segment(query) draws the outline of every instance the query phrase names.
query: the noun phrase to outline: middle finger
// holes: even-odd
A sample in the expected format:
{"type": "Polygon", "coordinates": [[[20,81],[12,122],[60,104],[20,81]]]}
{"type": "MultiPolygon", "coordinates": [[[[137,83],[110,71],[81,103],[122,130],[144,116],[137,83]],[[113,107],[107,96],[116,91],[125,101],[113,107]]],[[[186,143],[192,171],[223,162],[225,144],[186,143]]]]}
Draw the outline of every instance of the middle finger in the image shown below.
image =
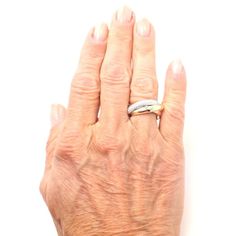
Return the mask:
{"type": "Polygon", "coordinates": [[[101,92],[100,96],[101,106],[101,111],[100,120],[106,123],[111,121],[116,124],[119,125],[122,120],[127,120],[128,118],[127,109],[129,101],[130,89],[131,64],[132,46],[132,40],[134,20],[133,12],[127,7],[123,7],[114,15],[111,26],[108,40],[107,49],[103,64],[101,70],[101,92]]]}

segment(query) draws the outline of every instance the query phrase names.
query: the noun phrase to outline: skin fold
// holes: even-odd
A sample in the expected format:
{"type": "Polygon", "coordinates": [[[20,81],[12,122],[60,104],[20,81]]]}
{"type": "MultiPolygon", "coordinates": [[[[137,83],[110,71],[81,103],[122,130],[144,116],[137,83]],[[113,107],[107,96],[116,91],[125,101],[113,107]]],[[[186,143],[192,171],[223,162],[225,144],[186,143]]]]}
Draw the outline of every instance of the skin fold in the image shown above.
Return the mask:
{"type": "Polygon", "coordinates": [[[158,123],[154,114],[148,114],[130,117],[126,114],[128,105],[144,99],[157,99],[158,87],[155,69],[155,35],[153,27],[146,18],[136,23],[134,14],[129,8],[123,7],[114,14],[109,31],[106,23],[96,27],[89,32],[81,52],[80,61],[72,82],[69,101],[67,109],[60,105],[52,105],[51,117],[52,125],[46,149],[47,156],[44,175],[40,185],[40,190],[52,216],[59,236],[121,235],[154,236],[179,236],[183,208],[184,188],[184,153],[182,140],[184,120],[184,107],[186,88],[185,71],[180,61],[173,61],[169,66],[166,74],[165,91],[163,101],[164,109],[158,123]]]}

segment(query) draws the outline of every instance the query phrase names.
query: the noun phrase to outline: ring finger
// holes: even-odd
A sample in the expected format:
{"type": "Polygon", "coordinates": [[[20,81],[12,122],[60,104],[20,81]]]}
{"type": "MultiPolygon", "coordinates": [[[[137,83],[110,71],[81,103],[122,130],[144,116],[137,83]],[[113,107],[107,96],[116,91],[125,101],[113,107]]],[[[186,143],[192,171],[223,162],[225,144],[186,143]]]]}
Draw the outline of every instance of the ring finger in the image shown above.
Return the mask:
{"type": "MultiPolygon", "coordinates": [[[[143,19],[136,24],[134,31],[133,57],[133,75],[131,85],[130,104],[146,99],[157,99],[157,83],[155,65],[155,39],[154,30],[152,26],[147,19],[143,19]]],[[[143,114],[145,115],[132,116],[131,120],[135,127],[142,127],[142,130],[150,131],[153,127],[157,127],[156,116],[155,114],[143,114]]]]}

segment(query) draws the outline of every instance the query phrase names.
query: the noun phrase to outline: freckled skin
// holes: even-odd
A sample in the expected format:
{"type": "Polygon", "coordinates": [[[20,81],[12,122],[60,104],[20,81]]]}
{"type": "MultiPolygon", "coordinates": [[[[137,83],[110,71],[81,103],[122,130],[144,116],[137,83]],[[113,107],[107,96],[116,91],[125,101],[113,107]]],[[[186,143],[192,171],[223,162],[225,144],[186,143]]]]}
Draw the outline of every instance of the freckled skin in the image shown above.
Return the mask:
{"type": "Polygon", "coordinates": [[[67,109],[60,105],[55,105],[52,114],[53,125],[49,137],[47,145],[47,155],[45,172],[40,187],[41,192],[55,223],[59,235],[68,236],[93,235],[101,236],[120,235],[151,236],[179,236],[183,207],[184,185],[184,154],[182,140],[184,117],[184,106],[186,83],[184,68],[179,65],[179,70],[174,69],[176,62],[171,64],[167,71],[165,91],[163,102],[165,108],[161,117],[160,125],[153,114],[129,117],[126,112],[128,104],[144,99],[155,99],[157,95],[157,84],[155,72],[154,31],[152,25],[149,34],[142,38],[136,31],[137,26],[134,21],[134,17],[128,22],[119,23],[114,16],[109,34],[107,27],[103,25],[103,41],[98,42],[93,39],[90,32],[81,53],[80,64],[72,83],[69,104],[67,109]],[[101,107],[101,112],[98,119],[99,102],[101,107]],[[131,68],[131,57],[134,63],[131,68]],[[148,83],[147,87],[141,85],[148,83]]]}

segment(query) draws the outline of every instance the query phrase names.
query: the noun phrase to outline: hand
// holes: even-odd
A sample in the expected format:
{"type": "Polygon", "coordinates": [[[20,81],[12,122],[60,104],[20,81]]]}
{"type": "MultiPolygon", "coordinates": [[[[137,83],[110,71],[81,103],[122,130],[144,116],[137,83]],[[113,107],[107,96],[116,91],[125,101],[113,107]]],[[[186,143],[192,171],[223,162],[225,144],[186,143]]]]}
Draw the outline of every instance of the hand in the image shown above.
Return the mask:
{"type": "Polygon", "coordinates": [[[59,105],[52,106],[52,127],[47,146],[47,155],[45,171],[40,187],[41,192],[53,217],[59,235],[71,236],[82,235],[155,235],[166,236],[179,235],[180,225],[183,208],[184,172],[184,157],[182,139],[186,82],[184,69],[180,62],[176,61],[171,64],[167,71],[164,100],[164,108],[159,125],[154,114],[147,114],[129,117],[127,113],[128,105],[144,99],[157,99],[157,83],[155,69],[154,29],[146,19],[135,24],[134,14],[127,8],[123,8],[114,15],[109,33],[105,24],[92,30],[88,35],[82,50],[79,66],[72,82],[69,104],[67,109],[59,105]],[[101,110],[98,116],[99,106],[101,110]]]}

